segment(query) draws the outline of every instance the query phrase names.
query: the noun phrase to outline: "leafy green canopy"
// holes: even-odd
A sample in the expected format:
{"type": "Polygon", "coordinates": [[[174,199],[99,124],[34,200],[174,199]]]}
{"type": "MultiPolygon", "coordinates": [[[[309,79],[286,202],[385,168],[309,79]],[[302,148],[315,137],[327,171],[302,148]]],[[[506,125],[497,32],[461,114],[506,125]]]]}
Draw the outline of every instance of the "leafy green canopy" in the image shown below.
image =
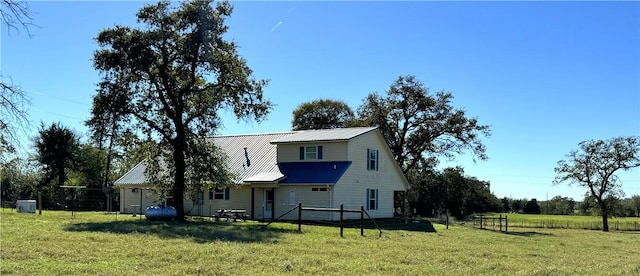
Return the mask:
{"type": "Polygon", "coordinates": [[[354,119],[354,113],[350,107],[345,102],[336,100],[323,99],[313,101],[304,103],[297,107],[293,112],[292,126],[293,130],[324,129],[340,128],[347,127],[350,122],[354,119]]]}
{"type": "Polygon", "coordinates": [[[183,204],[185,188],[207,181],[218,185],[227,183],[214,183],[224,171],[221,154],[205,141],[206,136],[214,134],[221,124],[218,110],[225,108],[231,109],[239,119],[263,120],[273,105],[263,98],[263,87],[268,81],[253,79],[251,70],[237,52],[235,43],[226,41],[222,35],[228,30],[223,21],[232,13],[232,6],[225,1],[212,5],[212,1],[191,1],[174,8],[169,1],[162,1],[156,4],[144,6],[137,14],[138,23],[147,27],[143,29],[116,25],[99,33],[96,39],[100,47],[94,54],[94,67],[104,75],[96,94],[89,124],[93,129],[127,129],[147,139],[157,140],[159,146],[151,156],[163,156],[162,160],[154,157],[149,175],[154,182],[173,188],[173,195],[179,219],[184,215],[183,204]],[[113,124],[120,124],[123,128],[114,128],[113,124]],[[213,162],[203,164],[204,160],[213,162]]]}
{"type": "Polygon", "coordinates": [[[44,171],[44,178],[41,184],[48,186],[52,181],[56,180],[56,186],[62,186],[68,178],[68,173],[77,166],[79,158],[79,137],[68,128],[58,123],[54,123],[47,127],[42,124],[39,130],[39,135],[35,138],[36,158],[42,164],[44,171]]]}
{"type": "Polygon", "coordinates": [[[378,126],[386,140],[397,162],[406,173],[425,159],[440,156],[451,158],[457,153],[461,153],[468,150],[478,158],[482,160],[487,159],[486,148],[479,138],[483,135],[490,136],[489,126],[479,124],[476,118],[468,117],[464,110],[454,108],[451,103],[453,97],[450,92],[441,91],[434,94],[413,76],[400,76],[389,88],[385,96],[375,93],[369,94],[357,111],[357,125],[378,126]]]}
{"type": "Polygon", "coordinates": [[[579,143],[580,150],[573,150],[567,155],[565,160],[560,160],[555,168],[556,176],[554,180],[554,184],[558,184],[566,181],[570,184],[576,184],[582,187],[588,188],[589,194],[593,196],[600,207],[603,220],[603,231],[608,231],[608,223],[607,219],[608,215],[607,198],[622,195],[621,184],[618,177],[614,174],[619,170],[626,170],[640,166],[640,137],[634,136],[628,137],[618,137],[607,140],[590,140],[579,143]]]}

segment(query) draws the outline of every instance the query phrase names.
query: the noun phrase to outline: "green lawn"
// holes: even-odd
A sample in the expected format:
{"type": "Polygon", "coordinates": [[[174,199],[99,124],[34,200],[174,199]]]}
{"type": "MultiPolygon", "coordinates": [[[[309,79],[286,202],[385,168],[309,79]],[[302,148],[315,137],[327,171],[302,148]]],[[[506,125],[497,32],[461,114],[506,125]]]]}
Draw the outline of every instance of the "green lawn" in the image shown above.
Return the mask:
{"type": "MultiPolygon", "coordinates": [[[[217,222],[196,219],[186,223],[141,221],[136,217],[95,213],[78,212],[74,218],[69,212],[45,211],[42,216],[31,214],[19,214],[7,209],[0,213],[0,275],[255,275],[291,274],[296,275],[431,275],[435,274],[462,275],[486,274],[523,275],[640,275],[640,232],[618,232],[604,233],[599,231],[558,229],[534,229],[518,228],[508,233],[457,226],[446,229],[444,225],[410,221],[405,230],[385,230],[380,238],[376,229],[367,229],[363,238],[357,228],[345,229],[345,238],[339,238],[339,228],[332,226],[315,226],[303,225],[301,234],[297,232],[297,225],[285,223],[274,223],[264,230],[260,222],[217,222]]],[[[386,225],[399,229],[401,225],[386,225]]]]}
{"type": "MultiPolygon", "coordinates": [[[[503,212],[502,217],[508,216],[509,227],[545,228],[585,229],[602,229],[602,218],[597,216],[544,215],[518,214],[504,214],[503,212]]],[[[640,218],[636,217],[628,217],[616,218],[609,218],[609,229],[612,231],[616,230],[625,231],[640,231],[640,218]]],[[[501,214],[489,214],[490,217],[497,217],[501,214]]]]}

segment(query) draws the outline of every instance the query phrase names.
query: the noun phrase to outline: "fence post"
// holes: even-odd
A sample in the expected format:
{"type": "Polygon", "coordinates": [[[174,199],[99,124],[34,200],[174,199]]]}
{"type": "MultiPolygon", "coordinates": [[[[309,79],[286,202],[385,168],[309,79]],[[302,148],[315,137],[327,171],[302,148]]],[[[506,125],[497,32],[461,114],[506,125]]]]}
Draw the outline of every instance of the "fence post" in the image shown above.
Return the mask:
{"type": "Polygon", "coordinates": [[[302,209],[301,202],[299,202],[298,205],[298,232],[301,232],[301,223],[302,209]]]}
{"type": "Polygon", "coordinates": [[[342,203],[340,205],[340,237],[343,237],[343,221],[344,207],[342,203]]]}
{"type": "Polygon", "coordinates": [[[509,217],[505,215],[505,232],[508,232],[508,218],[506,217],[509,217]]]}
{"type": "Polygon", "coordinates": [[[499,231],[502,232],[502,214],[500,214],[499,217],[499,231]]]}
{"type": "Polygon", "coordinates": [[[365,235],[364,234],[364,206],[361,206],[361,210],[360,215],[361,213],[360,224],[360,228],[361,236],[365,235]]]}

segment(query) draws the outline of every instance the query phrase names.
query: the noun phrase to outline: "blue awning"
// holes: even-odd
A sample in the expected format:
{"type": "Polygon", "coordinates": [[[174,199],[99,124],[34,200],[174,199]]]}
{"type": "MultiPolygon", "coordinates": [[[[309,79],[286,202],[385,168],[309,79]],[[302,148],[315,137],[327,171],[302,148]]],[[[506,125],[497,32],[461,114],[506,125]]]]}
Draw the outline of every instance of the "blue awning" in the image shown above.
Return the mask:
{"type": "Polygon", "coordinates": [[[296,162],[278,163],[279,170],[287,177],[279,183],[285,184],[302,183],[312,183],[335,184],[349,167],[352,162],[348,161],[346,162],[296,162]]]}

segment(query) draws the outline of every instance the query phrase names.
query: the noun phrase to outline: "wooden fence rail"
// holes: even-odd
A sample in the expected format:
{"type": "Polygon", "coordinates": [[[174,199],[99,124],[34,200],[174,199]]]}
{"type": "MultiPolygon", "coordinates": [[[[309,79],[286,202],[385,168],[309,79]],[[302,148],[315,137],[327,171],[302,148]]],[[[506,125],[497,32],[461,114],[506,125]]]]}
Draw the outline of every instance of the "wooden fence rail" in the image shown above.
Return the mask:
{"type": "Polygon", "coordinates": [[[509,225],[507,216],[502,217],[504,216],[500,215],[499,217],[488,217],[482,215],[475,217],[473,219],[473,224],[474,226],[478,225],[480,229],[490,229],[487,227],[492,227],[493,230],[496,230],[496,225],[500,231],[502,232],[508,232],[508,229],[509,225]],[[503,231],[503,227],[504,227],[504,231],[503,231]]]}
{"type": "Polygon", "coordinates": [[[343,237],[344,229],[344,213],[360,213],[360,233],[362,237],[364,234],[364,218],[365,214],[372,222],[379,231],[379,236],[382,236],[382,230],[369,214],[368,214],[363,206],[360,207],[360,210],[350,209],[344,209],[344,205],[340,203],[340,208],[329,208],[307,207],[302,207],[302,203],[298,203],[296,206],[277,218],[267,223],[264,227],[266,227],[272,223],[279,220],[293,211],[298,210],[297,221],[298,227],[298,231],[301,232],[302,220],[302,211],[338,212],[340,213],[339,226],[340,224],[340,236],[343,237]]]}

